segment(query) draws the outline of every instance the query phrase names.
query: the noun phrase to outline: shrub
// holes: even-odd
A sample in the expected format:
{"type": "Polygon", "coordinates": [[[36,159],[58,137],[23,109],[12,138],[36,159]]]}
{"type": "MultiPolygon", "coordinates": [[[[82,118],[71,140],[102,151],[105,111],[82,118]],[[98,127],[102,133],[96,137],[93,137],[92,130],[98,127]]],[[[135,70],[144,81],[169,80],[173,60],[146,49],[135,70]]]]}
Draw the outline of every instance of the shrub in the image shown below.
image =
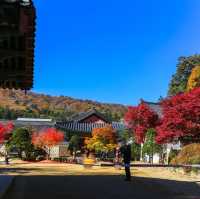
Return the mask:
{"type": "Polygon", "coordinates": [[[176,158],[179,152],[179,150],[171,150],[169,154],[169,162],[170,162],[175,158],[176,158]]]}
{"type": "Polygon", "coordinates": [[[195,144],[190,144],[182,148],[182,149],[179,153],[171,162],[173,164],[200,164],[200,144],[194,143],[195,144]]]}

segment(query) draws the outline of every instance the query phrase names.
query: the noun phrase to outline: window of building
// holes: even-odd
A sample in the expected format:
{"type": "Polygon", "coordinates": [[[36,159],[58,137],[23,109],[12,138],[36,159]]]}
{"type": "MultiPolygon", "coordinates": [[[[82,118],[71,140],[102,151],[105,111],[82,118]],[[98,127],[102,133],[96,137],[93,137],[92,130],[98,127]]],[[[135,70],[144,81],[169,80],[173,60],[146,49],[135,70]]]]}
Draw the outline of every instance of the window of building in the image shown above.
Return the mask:
{"type": "Polygon", "coordinates": [[[4,49],[8,49],[8,45],[9,47],[8,42],[8,41],[9,40],[5,39],[3,41],[3,47],[4,49]]]}
{"type": "Polygon", "coordinates": [[[23,57],[18,57],[18,69],[23,71],[24,69],[25,71],[25,58],[23,57]]]}
{"type": "Polygon", "coordinates": [[[18,39],[18,49],[20,50],[24,50],[25,48],[25,38],[22,36],[21,35],[18,39]]]}
{"type": "Polygon", "coordinates": [[[10,49],[16,49],[16,38],[13,36],[11,36],[10,39],[10,49]]]}
{"type": "Polygon", "coordinates": [[[4,69],[7,70],[8,70],[9,66],[9,61],[10,60],[6,59],[4,61],[4,69]]]}
{"type": "Polygon", "coordinates": [[[11,67],[12,71],[15,71],[16,69],[16,60],[13,56],[13,58],[11,58],[11,67]]]}

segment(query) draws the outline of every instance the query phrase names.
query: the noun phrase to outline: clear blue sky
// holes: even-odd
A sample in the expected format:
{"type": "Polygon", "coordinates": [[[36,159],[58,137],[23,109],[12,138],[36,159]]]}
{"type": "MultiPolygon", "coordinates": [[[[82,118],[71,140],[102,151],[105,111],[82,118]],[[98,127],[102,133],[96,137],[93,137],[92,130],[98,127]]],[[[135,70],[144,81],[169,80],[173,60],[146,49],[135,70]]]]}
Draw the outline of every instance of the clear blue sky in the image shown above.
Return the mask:
{"type": "Polygon", "coordinates": [[[165,96],[171,76],[175,71],[178,56],[188,56],[196,53],[200,53],[200,0],[194,0],[113,0],[74,0],[70,1],[64,0],[55,1],[51,0],[34,0],[37,10],[37,30],[35,62],[35,78],[34,91],[41,92],[53,95],[64,95],[84,99],[96,100],[102,102],[110,102],[126,104],[137,104],[140,98],[150,101],[155,101],[161,96],[165,96]]]}

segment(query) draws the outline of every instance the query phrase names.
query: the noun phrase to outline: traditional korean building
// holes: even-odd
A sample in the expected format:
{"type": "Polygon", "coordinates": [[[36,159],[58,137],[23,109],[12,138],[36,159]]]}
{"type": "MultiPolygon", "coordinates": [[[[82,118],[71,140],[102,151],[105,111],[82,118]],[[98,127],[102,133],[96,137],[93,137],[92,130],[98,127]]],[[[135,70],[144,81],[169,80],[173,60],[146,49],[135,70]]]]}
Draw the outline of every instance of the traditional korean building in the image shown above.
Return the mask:
{"type": "Polygon", "coordinates": [[[161,119],[162,116],[162,108],[160,104],[160,103],[153,102],[143,101],[146,105],[148,105],[150,109],[156,113],[161,119]]]}
{"type": "Polygon", "coordinates": [[[35,21],[36,17],[35,8],[33,4],[32,0],[0,0],[0,88],[10,88],[28,90],[33,87],[33,76],[34,54],[35,32],[35,21]]]}
{"type": "Polygon", "coordinates": [[[110,125],[117,131],[123,130],[125,127],[125,125],[121,122],[114,122],[107,119],[104,115],[97,111],[97,110],[94,109],[87,112],[77,114],[73,116],[66,121],[62,122],[56,122],[55,126],[63,130],[72,134],[76,133],[82,137],[87,137],[91,136],[92,130],[95,128],[100,128],[110,125]]]}
{"type": "Polygon", "coordinates": [[[0,120],[0,123],[5,124],[9,122],[12,122],[14,124],[15,128],[20,128],[27,127],[31,129],[33,129],[39,131],[47,128],[51,128],[55,127],[55,121],[51,119],[32,118],[17,118],[16,120],[10,121],[4,120],[0,120]]]}

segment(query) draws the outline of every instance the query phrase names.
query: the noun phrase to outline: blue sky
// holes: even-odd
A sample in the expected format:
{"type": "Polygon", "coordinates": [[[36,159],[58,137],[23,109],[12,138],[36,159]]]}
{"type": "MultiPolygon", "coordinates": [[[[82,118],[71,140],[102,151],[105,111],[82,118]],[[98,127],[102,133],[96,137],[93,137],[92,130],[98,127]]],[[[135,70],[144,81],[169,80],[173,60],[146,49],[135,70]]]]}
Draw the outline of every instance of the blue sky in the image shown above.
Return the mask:
{"type": "Polygon", "coordinates": [[[159,0],[82,0],[69,1],[65,0],[54,1],[34,0],[37,10],[37,26],[35,60],[35,81],[33,91],[54,95],[63,95],[78,98],[96,100],[102,102],[123,103],[121,104],[135,105],[142,98],[148,101],[155,101],[161,96],[166,96],[168,85],[172,75],[176,69],[177,58],[180,56],[188,56],[196,53],[200,53],[200,0],[169,0],[165,1],[159,0]]]}

